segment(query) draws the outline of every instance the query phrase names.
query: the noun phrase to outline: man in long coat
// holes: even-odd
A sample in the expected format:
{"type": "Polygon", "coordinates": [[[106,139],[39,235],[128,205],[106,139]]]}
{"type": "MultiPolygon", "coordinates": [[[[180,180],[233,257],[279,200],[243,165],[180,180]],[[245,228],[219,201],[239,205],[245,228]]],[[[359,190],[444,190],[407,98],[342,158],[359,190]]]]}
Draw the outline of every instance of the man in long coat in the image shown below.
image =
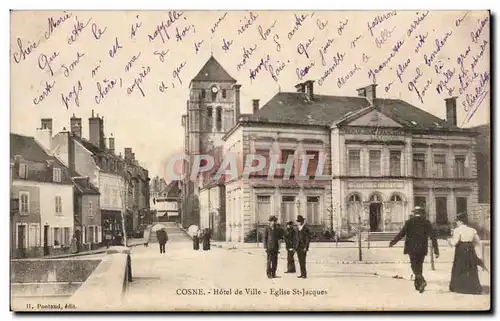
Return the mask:
{"type": "Polygon", "coordinates": [[[277,219],[274,215],[269,218],[269,226],[265,227],[263,238],[263,245],[266,251],[267,255],[267,267],[266,271],[268,278],[275,278],[276,276],[277,265],[279,249],[280,246],[279,241],[283,236],[283,230],[277,226],[277,219]]]}
{"type": "Polygon", "coordinates": [[[298,227],[297,228],[297,237],[295,243],[295,248],[299,262],[301,273],[297,278],[307,278],[306,259],[307,253],[309,249],[310,241],[310,231],[309,227],[305,224],[305,220],[303,216],[298,215],[297,220],[298,227]]]}
{"type": "Polygon", "coordinates": [[[285,241],[287,252],[287,271],[284,273],[296,273],[295,261],[294,260],[295,248],[295,243],[297,236],[297,232],[293,225],[293,221],[289,221],[287,224],[286,234],[285,237],[285,241]]]}
{"type": "Polygon", "coordinates": [[[414,215],[406,221],[402,229],[389,244],[390,247],[394,246],[396,243],[404,237],[406,237],[404,247],[404,253],[409,255],[412,270],[415,277],[414,283],[415,289],[421,293],[424,292],[427,285],[425,278],[423,276],[423,264],[425,257],[428,253],[428,239],[431,238],[435,256],[437,259],[439,256],[439,250],[435,232],[430,221],[425,218],[425,211],[417,205],[413,211],[414,215]]]}
{"type": "Polygon", "coordinates": [[[157,237],[159,244],[160,249],[160,253],[165,253],[165,245],[168,239],[168,237],[167,232],[163,229],[161,229],[156,232],[157,233],[157,237]]]}

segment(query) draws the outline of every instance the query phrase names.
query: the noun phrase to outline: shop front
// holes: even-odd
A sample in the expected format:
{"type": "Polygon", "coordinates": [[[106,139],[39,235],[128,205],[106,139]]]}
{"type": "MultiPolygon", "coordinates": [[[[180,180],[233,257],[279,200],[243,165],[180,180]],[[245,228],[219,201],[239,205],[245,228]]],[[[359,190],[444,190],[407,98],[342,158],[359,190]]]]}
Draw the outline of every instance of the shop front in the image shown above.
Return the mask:
{"type": "Polygon", "coordinates": [[[101,210],[101,214],[103,235],[103,242],[107,242],[109,240],[111,244],[116,245],[121,245],[123,238],[123,223],[121,211],[117,210],[101,210]]]}

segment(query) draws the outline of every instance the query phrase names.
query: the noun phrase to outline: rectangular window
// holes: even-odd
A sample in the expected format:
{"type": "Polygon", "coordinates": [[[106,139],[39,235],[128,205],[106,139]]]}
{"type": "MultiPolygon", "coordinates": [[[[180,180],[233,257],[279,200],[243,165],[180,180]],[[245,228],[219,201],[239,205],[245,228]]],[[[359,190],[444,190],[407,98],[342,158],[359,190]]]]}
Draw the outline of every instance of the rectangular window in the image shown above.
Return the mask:
{"type": "Polygon", "coordinates": [[[94,227],[92,226],[88,226],[87,228],[86,239],[86,243],[92,243],[94,242],[93,238],[94,232],[93,233],[94,227]]]}
{"type": "Polygon", "coordinates": [[[447,197],[437,197],[435,198],[436,210],[436,224],[441,225],[447,225],[448,223],[447,201],[447,197]]]}
{"type": "Polygon", "coordinates": [[[64,235],[63,241],[63,245],[67,245],[65,246],[71,245],[71,241],[70,228],[68,227],[64,227],[63,232],[63,237],[64,235]]]}
{"type": "Polygon", "coordinates": [[[93,210],[92,201],[89,201],[88,206],[88,217],[91,218],[93,217],[93,210]]]}
{"type": "MultiPolygon", "coordinates": [[[[258,149],[260,150],[256,150],[256,155],[262,156],[265,160],[264,168],[260,171],[256,172],[257,175],[266,176],[268,175],[270,162],[270,153],[269,149],[258,149]]],[[[257,166],[259,163],[260,162],[256,159],[254,159],[253,162],[252,166],[257,166]]]]}
{"type": "Polygon", "coordinates": [[[435,177],[445,177],[446,160],[445,155],[441,154],[438,154],[434,155],[435,177]]]}
{"type": "Polygon", "coordinates": [[[26,164],[20,164],[19,167],[19,177],[23,179],[27,179],[28,177],[28,165],[26,164]]]}
{"type": "Polygon", "coordinates": [[[20,214],[23,215],[29,215],[30,211],[30,207],[29,192],[20,192],[19,195],[19,202],[20,214]]]}
{"type": "Polygon", "coordinates": [[[425,154],[420,153],[418,154],[414,154],[413,157],[413,168],[414,176],[417,177],[425,177],[425,154]]]}
{"type": "Polygon", "coordinates": [[[319,219],[319,207],[320,197],[318,196],[307,196],[307,213],[306,220],[311,224],[316,224],[316,225],[321,223],[319,219]]]}
{"type": "Polygon", "coordinates": [[[117,198],[118,196],[118,191],[116,189],[112,189],[112,204],[113,206],[117,206],[118,204],[117,198]]]}
{"type": "Polygon", "coordinates": [[[390,176],[402,176],[401,171],[401,151],[397,151],[393,150],[391,151],[390,152],[390,176]]]}
{"type": "Polygon", "coordinates": [[[277,170],[276,172],[280,174],[280,175],[284,175],[290,173],[290,177],[295,175],[294,170],[294,159],[295,151],[293,150],[281,150],[281,157],[280,164],[286,164],[289,160],[290,168],[277,170]]]}
{"type": "Polygon", "coordinates": [[[417,206],[422,207],[427,213],[426,201],[426,197],[424,196],[415,196],[414,199],[414,206],[417,206]]]}
{"type": "Polygon", "coordinates": [[[62,172],[60,168],[53,168],[53,181],[56,182],[61,182],[61,180],[62,172]]]}
{"type": "Polygon", "coordinates": [[[267,195],[258,195],[257,198],[257,206],[256,210],[257,210],[256,216],[259,223],[263,223],[267,222],[268,218],[272,215],[271,210],[271,196],[267,195]]]}
{"type": "Polygon", "coordinates": [[[380,176],[381,174],[381,151],[379,150],[370,150],[369,153],[369,170],[370,176],[380,176]]]}
{"type": "Polygon", "coordinates": [[[319,152],[317,151],[307,151],[306,154],[307,158],[308,156],[308,161],[307,172],[306,176],[315,176],[316,174],[317,169],[319,161],[319,152]]]}
{"type": "Polygon", "coordinates": [[[55,211],[56,215],[61,215],[62,213],[62,200],[61,196],[56,196],[55,199],[55,211]]]}
{"type": "Polygon", "coordinates": [[[53,228],[53,230],[54,235],[53,236],[54,244],[52,244],[56,247],[58,247],[62,245],[62,229],[57,227],[53,228]]]}
{"type": "Polygon", "coordinates": [[[206,90],[204,89],[202,89],[201,92],[202,99],[206,98],[206,90]]]}
{"type": "Polygon", "coordinates": [[[358,176],[361,174],[360,157],[360,151],[358,150],[349,150],[348,153],[348,167],[349,175],[354,176],[358,176]]]}
{"type": "Polygon", "coordinates": [[[455,177],[460,178],[464,178],[465,176],[465,160],[466,160],[465,156],[459,155],[461,156],[455,156],[455,177]]]}
{"type": "Polygon", "coordinates": [[[467,205],[467,198],[465,197],[457,197],[456,200],[456,208],[457,214],[464,213],[468,212],[467,205]]]}
{"type": "Polygon", "coordinates": [[[29,224],[28,247],[36,247],[40,246],[40,226],[37,224],[29,224]]]}
{"type": "Polygon", "coordinates": [[[295,220],[295,208],[296,206],[295,201],[295,197],[293,196],[283,196],[282,198],[281,213],[281,222],[283,226],[289,221],[294,220],[295,220]]]}
{"type": "Polygon", "coordinates": [[[228,97],[226,96],[227,94],[226,89],[222,89],[222,97],[224,98],[228,97]]]}

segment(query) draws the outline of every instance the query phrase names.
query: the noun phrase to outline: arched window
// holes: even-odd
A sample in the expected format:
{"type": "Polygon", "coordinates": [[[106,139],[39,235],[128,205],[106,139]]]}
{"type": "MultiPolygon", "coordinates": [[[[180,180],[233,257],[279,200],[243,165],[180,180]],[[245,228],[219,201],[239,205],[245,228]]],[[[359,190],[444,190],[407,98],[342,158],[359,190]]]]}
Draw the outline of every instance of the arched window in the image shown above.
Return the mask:
{"type": "Polygon", "coordinates": [[[391,201],[394,202],[402,202],[402,199],[399,195],[395,194],[391,196],[391,201]]]}
{"type": "Polygon", "coordinates": [[[355,194],[351,195],[348,199],[349,202],[361,202],[361,199],[359,195],[358,194],[355,194]]]}
{"type": "Polygon", "coordinates": [[[216,129],[217,131],[221,131],[222,127],[222,106],[221,108],[220,106],[216,108],[216,129]]]}
{"type": "Polygon", "coordinates": [[[386,226],[386,230],[390,230],[395,231],[399,230],[403,225],[405,220],[405,216],[404,205],[402,196],[397,194],[393,194],[390,199],[390,203],[385,204],[388,206],[386,217],[386,221],[390,222],[389,226],[386,226]]]}
{"type": "Polygon", "coordinates": [[[205,127],[207,131],[211,131],[213,124],[213,111],[212,107],[207,107],[207,115],[205,127]]]}
{"type": "Polygon", "coordinates": [[[345,218],[342,218],[342,226],[348,230],[351,230],[354,225],[358,222],[358,217],[363,214],[361,213],[362,209],[362,200],[360,195],[358,194],[353,194],[348,197],[347,201],[346,214],[345,218]]]}
{"type": "Polygon", "coordinates": [[[382,197],[378,194],[372,194],[372,196],[370,198],[370,202],[382,202],[382,197]]]}

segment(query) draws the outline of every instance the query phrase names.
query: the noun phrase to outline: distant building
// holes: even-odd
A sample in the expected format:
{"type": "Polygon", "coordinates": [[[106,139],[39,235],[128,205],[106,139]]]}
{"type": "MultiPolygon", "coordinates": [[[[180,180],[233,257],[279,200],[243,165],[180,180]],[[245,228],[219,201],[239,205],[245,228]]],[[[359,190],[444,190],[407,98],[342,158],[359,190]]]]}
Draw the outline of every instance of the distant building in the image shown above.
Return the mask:
{"type": "MultiPolygon", "coordinates": [[[[46,255],[68,252],[74,232],[73,197],[73,184],[70,171],[66,166],[55,157],[49,155],[46,151],[34,138],[16,134],[10,134],[10,164],[12,184],[11,189],[11,198],[17,205],[11,215],[11,256],[16,257],[24,257],[46,255]]],[[[52,129],[51,122],[45,119],[42,122],[42,128],[38,130],[49,135],[52,129]]]]}
{"type": "Polygon", "coordinates": [[[158,221],[164,221],[179,222],[180,224],[181,218],[181,211],[180,207],[181,201],[180,195],[181,197],[180,182],[178,181],[171,181],[159,194],[159,195],[153,198],[154,210],[155,210],[158,221]]]}

